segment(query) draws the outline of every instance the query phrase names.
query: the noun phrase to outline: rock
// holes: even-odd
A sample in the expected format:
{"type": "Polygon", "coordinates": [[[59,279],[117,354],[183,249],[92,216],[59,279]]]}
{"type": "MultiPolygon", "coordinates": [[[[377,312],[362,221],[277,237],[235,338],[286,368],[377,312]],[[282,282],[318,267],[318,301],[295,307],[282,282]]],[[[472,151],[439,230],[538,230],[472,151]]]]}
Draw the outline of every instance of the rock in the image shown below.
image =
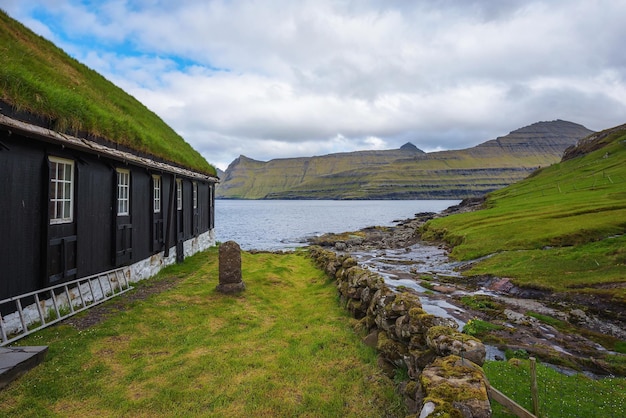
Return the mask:
{"type": "Polygon", "coordinates": [[[518,312],[509,309],[505,309],[503,313],[509,321],[514,322],[512,323],[526,325],[533,321],[534,319],[518,312]]]}
{"type": "MultiPolygon", "coordinates": [[[[418,394],[418,386],[419,386],[415,380],[407,380],[400,382],[397,386],[397,390],[404,400],[405,405],[409,414],[415,414],[418,410],[421,405],[417,402],[418,394]]],[[[416,417],[416,415],[408,415],[407,418],[416,417]]]]}
{"type": "Polygon", "coordinates": [[[495,291],[503,293],[509,293],[514,286],[508,278],[503,278],[490,285],[489,289],[495,291]]]}
{"type": "Polygon", "coordinates": [[[372,348],[376,348],[377,347],[378,339],[378,330],[374,330],[369,334],[365,337],[362,340],[365,345],[372,348]]]}
{"type": "Polygon", "coordinates": [[[383,354],[382,353],[378,355],[377,361],[377,365],[384,375],[391,379],[395,378],[396,370],[396,366],[385,358],[383,354]]]}
{"type": "Polygon", "coordinates": [[[433,291],[444,294],[451,294],[458,290],[454,287],[441,285],[436,285],[432,287],[432,289],[433,291]]]}
{"type": "Polygon", "coordinates": [[[225,294],[231,294],[240,292],[245,290],[245,285],[242,280],[241,261],[241,250],[239,245],[233,241],[228,241],[219,246],[219,283],[216,289],[218,291],[225,294]]]}
{"type": "Polygon", "coordinates": [[[419,418],[426,418],[430,416],[435,410],[436,404],[432,402],[426,402],[423,407],[420,413],[419,418]]]}
{"type": "Polygon", "coordinates": [[[381,354],[388,361],[394,364],[399,365],[404,364],[403,357],[407,354],[407,350],[405,345],[392,339],[384,330],[378,333],[377,348],[381,354]]]}
{"type": "Polygon", "coordinates": [[[336,241],[334,248],[335,246],[335,250],[340,251],[345,251],[346,249],[346,244],[343,242],[339,242],[341,241],[337,242],[336,241]]]}
{"type": "Polygon", "coordinates": [[[417,379],[425,367],[434,361],[437,356],[435,352],[431,349],[425,346],[423,350],[413,349],[409,351],[409,355],[405,356],[404,360],[407,367],[409,376],[413,379],[417,379]]]}
{"type": "Polygon", "coordinates": [[[574,309],[569,312],[570,321],[574,323],[583,324],[587,322],[589,318],[587,316],[585,312],[580,309],[574,309]]]}
{"type": "Polygon", "coordinates": [[[423,314],[419,313],[419,310],[414,310],[414,315],[410,315],[411,325],[417,332],[422,334],[426,334],[428,330],[432,328],[432,327],[441,326],[447,327],[457,331],[458,325],[454,319],[440,317],[432,314],[424,313],[423,314]]]}
{"type": "Polygon", "coordinates": [[[437,326],[429,329],[427,333],[427,344],[432,349],[440,356],[456,355],[480,365],[484,364],[486,353],[485,345],[479,340],[471,336],[459,332],[444,326],[437,326]]]}
{"type": "Polygon", "coordinates": [[[451,355],[450,356],[437,358],[433,363],[425,368],[420,377],[424,398],[429,400],[422,407],[423,412],[430,401],[436,405],[426,416],[452,416],[482,418],[491,417],[491,410],[486,388],[486,379],[480,367],[466,359],[464,360],[457,356],[451,355]]]}

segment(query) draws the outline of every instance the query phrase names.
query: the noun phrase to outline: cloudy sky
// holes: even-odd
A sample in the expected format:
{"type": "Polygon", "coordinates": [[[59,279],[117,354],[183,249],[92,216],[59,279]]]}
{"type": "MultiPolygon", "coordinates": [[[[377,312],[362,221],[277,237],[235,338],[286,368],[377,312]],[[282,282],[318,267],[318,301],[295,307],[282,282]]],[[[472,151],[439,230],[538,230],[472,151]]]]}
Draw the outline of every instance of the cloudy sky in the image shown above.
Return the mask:
{"type": "Polygon", "coordinates": [[[466,148],[538,121],[564,119],[598,130],[626,123],[626,24],[626,1],[604,0],[414,0],[0,0],[0,8],[136,97],[168,123],[212,163],[223,169],[240,154],[260,160],[358,150],[397,148],[409,141],[425,151],[466,148]]]}

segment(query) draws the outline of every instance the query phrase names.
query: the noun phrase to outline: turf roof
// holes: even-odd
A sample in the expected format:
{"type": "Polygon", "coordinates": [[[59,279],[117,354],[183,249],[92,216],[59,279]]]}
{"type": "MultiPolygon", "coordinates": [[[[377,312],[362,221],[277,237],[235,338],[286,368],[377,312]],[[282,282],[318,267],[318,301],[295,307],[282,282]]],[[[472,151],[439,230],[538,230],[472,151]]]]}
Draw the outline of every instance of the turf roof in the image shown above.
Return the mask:
{"type": "Polygon", "coordinates": [[[215,169],[193,148],[158,116],[134,98],[96,72],[72,58],[52,43],[31,31],[0,10],[0,100],[10,105],[10,110],[3,106],[0,111],[32,116],[47,128],[79,137],[86,137],[110,143],[211,176],[217,175],[215,169]]]}

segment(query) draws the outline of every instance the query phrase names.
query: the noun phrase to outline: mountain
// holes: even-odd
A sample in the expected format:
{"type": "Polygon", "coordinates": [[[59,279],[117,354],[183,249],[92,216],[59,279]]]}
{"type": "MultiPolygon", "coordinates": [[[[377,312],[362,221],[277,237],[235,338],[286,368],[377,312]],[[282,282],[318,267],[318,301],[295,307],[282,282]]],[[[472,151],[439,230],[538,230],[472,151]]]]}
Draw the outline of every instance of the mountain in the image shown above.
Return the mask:
{"type": "Polygon", "coordinates": [[[490,140],[469,149],[425,153],[409,142],[399,149],[379,151],[363,151],[302,158],[277,159],[264,162],[251,159],[242,155],[230,164],[217,190],[217,198],[252,199],[459,199],[481,195],[521,180],[538,168],[558,162],[565,150],[593,132],[580,124],[559,120],[548,122],[538,122],[511,132],[505,136],[490,140]]]}
{"type": "Polygon", "coordinates": [[[277,159],[266,162],[254,160],[242,155],[232,162],[227,169],[221,183],[218,187],[217,198],[263,199],[268,198],[273,194],[288,191],[330,175],[349,172],[356,169],[372,170],[404,158],[410,158],[426,154],[412,144],[408,143],[396,150],[368,151],[361,151],[346,153],[339,153],[313,157],[277,159]]]}

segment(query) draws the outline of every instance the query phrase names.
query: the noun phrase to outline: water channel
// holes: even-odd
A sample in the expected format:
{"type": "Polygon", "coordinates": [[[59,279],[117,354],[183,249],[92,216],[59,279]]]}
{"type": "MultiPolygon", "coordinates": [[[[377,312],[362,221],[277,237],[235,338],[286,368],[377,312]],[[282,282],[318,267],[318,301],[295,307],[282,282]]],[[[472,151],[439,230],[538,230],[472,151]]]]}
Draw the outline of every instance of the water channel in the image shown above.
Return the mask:
{"type": "MultiPolygon", "coordinates": [[[[456,270],[463,264],[450,261],[444,248],[423,243],[417,243],[405,248],[356,251],[351,253],[360,266],[367,268],[378,273],[389,287],[396,290],[411,289],[418,292],[423,309],[428,313],[441,317],[453,319],[458,324],[459,330],[463,328],[471,316],[464,308],[452,302],[453,296],[460,296],[468,294],[468,292],[437,282],[440,277],[461,279],[462,275],[456,270]],[[424,287],[415,277],[426,276],[430,278],[428,287],[424,287]]],[[[503,359],[506,353],[493,346],[486,345],[488,360],[503,359]]],[[[492,294],[481,289],[481,294],[492,294]]]]}
{"type": "MultiPolygon", "coordinates": [[[[423,242],[419,242],[404,248],[357,248],[349,251],[360,266],[378,273],[389,287],[398,291],[410,289],[418,293],[423,308],[427,313],[455,320],[461,330],[470,319],[480,314],[464,306],[460,301],[461,297],[471,295],[485,295],[506,306],[504,313],[507,319],[503,323],[507,340],[506,345],[513,348],[526,350],[530,353],[541,353],[552,352],[552,355],[561,355],[576,358],[587,358],[597,353],[608,353],[606,349],[597,343],[577,334],[567,334],[528,315],[529,311],[566,321],[570,320],[567,305],[557,306],[550,302],[518,297],[509,293],[513,286],[507,279],[493,278],[480,283],[467,283],[459,270],[466,266],[468,262],[455,262],[450,260],[444,247],[423,242]]],[[[587,318],[592,329],[601,330],[622,339],[626,338],[626,331],[615,325],[591,317],[587,318]]],[[[493,345],[486,344],[487,360],[500,360],[505,358],[505,353],[493,345]]],[[[560,371],[568,374],[576,372],[566,368],[553,366],[560,371]]],[[[588,371],[584,373],[590,377],[599,377],[595,372],[588,371]]]]}

